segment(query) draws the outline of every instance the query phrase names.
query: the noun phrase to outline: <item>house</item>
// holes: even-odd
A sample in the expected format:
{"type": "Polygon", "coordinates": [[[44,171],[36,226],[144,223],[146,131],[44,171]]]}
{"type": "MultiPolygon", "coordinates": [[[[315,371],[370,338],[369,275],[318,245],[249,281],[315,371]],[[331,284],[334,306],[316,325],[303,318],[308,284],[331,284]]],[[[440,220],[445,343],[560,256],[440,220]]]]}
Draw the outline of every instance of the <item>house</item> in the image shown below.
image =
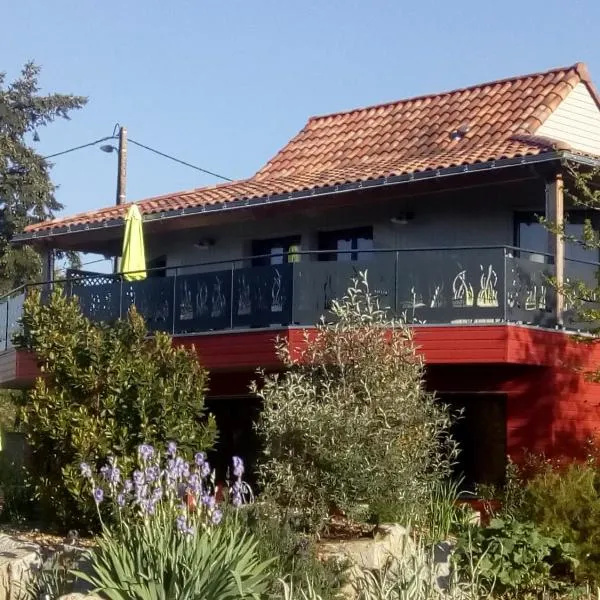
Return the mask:
{"type": "MultiPolygon", "coordinates": [[[[588,381],[580,371],[599,363],[597,346],[577,344],[574,334],[585,328],[562,294],[557,293],[547,278],[594,280],[598,255],[547,232],[536,217],[544,214],[559,222],[568,216],[568,233],[581,232],[586,215],[565,203],[564,184],[569,185],[567,165],[594,166],[600,164],[600,99],[583,64],[310,119],[303,129],[250,179],[151,198],[138,203],[144,218],[150,275],[144,282],[128,283],[109,275],[81,272],[67,284],[91,319],[115,320],[134,302],[152,329],[171,332],[179,344],[195,346],[200,360],[211,370],[210,404],[220,422],[228,455],[247,442],[258,401],[247,394],[256,368],[279,369],[274,347],[276,335],[300,345],[303,328],[313,326],[333,298],[343,294],[355,273],[367,269],[371,286],[395,315],[403,315],[412,325],[427,366],[427,384],[444,401],[465,411],[456,431],[464,449],[461,467],[470,481],[497,482],[503,475],[507,455],[518,457],[526,450],[577,455],[586,439],[600,431],[600,385],[588,381]]],[[[15,242],[33,245],[45,255],[49,274],[54,249],[119,254],[126,206],[113,206],[28,227],[15,242]]],[[[10,339],[22,307],[23,293],[5,298],[0,359],[0,383],[5,387],[30,385],[36,371],[33,359],[13,349],[10,339]]]]}

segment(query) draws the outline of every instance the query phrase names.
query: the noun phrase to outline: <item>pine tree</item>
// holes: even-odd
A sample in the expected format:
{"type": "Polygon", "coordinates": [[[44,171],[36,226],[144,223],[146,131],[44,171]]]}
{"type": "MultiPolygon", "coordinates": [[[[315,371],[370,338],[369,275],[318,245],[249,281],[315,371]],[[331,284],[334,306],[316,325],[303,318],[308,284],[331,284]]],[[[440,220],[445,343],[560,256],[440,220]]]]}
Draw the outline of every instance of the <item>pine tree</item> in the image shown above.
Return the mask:
{"type": "Polygon", "coordinates": [[[82,107],[86,102],[86,98],[67,94],[41,94],[38,81],[40,68],[33,63],[27,63],[16,80],[6,85],[6,75],[0,72],[0,294],[39,276],[41,272],[41,262],[39,256],[31,247],[15,248],[10,243],[15,234],[21,232],[26,225],[50,218],[62,207],[55,197],[55,187],[50,178],[51,163],[47,162],[31,145],[39,130],[59,118],[68,119],[71,111],[82,107]]]}

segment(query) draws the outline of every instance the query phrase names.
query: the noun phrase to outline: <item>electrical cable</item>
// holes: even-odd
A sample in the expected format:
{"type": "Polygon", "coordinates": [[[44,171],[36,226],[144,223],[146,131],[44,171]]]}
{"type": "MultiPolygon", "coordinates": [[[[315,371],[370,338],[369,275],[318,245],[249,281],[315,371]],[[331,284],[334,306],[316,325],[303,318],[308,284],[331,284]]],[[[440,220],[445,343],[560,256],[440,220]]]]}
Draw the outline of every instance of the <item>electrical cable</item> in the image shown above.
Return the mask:
{"type": "Polygon", "coordinates": [[[45,160],[66,154],[72,152],[92,146],[96,145],[101,142],[113,139],[113,136],[109,136],[107,137],[101,138],[92,142],[75,147],[56,153],[42,157],[44,161],[45,160]]]}
{"type": "MultiPolygon", "coordinates": [[[[231,183],[233,179],[227,177],[185,161],[129,138],[128,141],[133,144],[156,154],[160,156],[189,167],[201,172],[231,183]]],[[[116,139],[115,135],[104,137],[91,142],[49,155],[42,157],[45,160],[90,147],[109,140],[116,139]]]]}
{"type": "Polygon", "coordinates": [[[86,262],[81,264],[82,268],[84,266],[87,266],[93,264],[110,260],[110,259],[105,258],[102,258],[86,262]]]}
{"type": "Polygon", "coordinates": [[[128,137],[128,142],[152,152],[158,155],[171,160],[189,167],[199,171],[229,182],[233,182],[233,179],[229,178],[208,170],[202,168],[155,149],[134,140],[128,137]]]}

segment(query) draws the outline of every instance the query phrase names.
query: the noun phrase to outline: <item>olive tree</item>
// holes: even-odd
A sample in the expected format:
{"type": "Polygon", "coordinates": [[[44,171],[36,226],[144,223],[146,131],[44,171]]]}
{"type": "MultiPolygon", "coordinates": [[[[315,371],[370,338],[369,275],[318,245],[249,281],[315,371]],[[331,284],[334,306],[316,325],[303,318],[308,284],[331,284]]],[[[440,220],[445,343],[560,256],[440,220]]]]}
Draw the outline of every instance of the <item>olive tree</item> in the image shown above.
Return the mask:
{"type": "Polygon", "coordinates": [[[403,322],[389,318],[369,289],[365,272],[348,290],[346,296],[332,304],[330,321],[322,320],[313,330],[305,332],[305,341],[299,349],[282,342],[277,349],[285,370],[277,374],[266,374],[252,387],[265,404],[257,428],[264,444],[264,455],[259,470],[265,496],[288,513],[301,516],[316,530],[321,529],[333,514],[361,520],[414,519],[425,503],[431,486],[449,475],[456,449],[449,432],[451,421],[449,413],[424,387],[424,364],[413,341],[412,332],[403,322]]]}

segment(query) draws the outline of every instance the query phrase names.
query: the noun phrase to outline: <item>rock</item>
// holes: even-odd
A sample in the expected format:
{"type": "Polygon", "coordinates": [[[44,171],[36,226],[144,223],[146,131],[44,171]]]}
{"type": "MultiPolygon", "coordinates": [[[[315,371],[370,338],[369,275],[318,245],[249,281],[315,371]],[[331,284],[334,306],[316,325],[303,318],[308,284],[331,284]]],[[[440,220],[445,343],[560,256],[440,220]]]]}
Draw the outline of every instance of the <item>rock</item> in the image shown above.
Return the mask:
{"type": "Polygon", "coordinates": [[[99,596],[93,595],[87,595],[79,593],[70,593],[72,594],[65,595],[60,597],[59,600],[103,600],[99,596]]]}
{"type": "Polygon", "coordinates": [[[452,572],[451,571],[451,557],[453,549],[453,544],[448,541],[438,543],[434,546],[433,555],[433,564],[436,583],[439,589],[445,591],[449,590],[452,572]]]}
{"type": "Polygon", "coordinates": [[[415,545],[406,528],[396,524],[379,525],[377,536],[373,538],[364,538],[352,540],[344,540],[324,541],[319,544],[318,553],[321,560],[328,561],[332,560],[342,565],[348,565],[345,572],[346,584],[340,592],[347,598],[352,598],[356,596],[354,584],[364,570],[383,570],[391,561],[400,559],[415,554],[415,545]]]}
{"type": "Polygon", "coordinates": [[[391,524],[379,526],[378,532],[374,538],[365,538],[346,540],[323,541],[319,545],[319,555],[326,559],[345,560],[352,564],[365,569],[374,569],[379,570],[385,567],[391,557],[399,557],[413,551],[414,545],[406,529],[399,525],[391,524]]]}
{"type": "Polygon", "coordinates": [[[40,546],[33,543],[18,540],[6,535],[0,535],[0,600],[19,600],[25,596],[26,586],[41,566],[41,555],[40,546]]]}

